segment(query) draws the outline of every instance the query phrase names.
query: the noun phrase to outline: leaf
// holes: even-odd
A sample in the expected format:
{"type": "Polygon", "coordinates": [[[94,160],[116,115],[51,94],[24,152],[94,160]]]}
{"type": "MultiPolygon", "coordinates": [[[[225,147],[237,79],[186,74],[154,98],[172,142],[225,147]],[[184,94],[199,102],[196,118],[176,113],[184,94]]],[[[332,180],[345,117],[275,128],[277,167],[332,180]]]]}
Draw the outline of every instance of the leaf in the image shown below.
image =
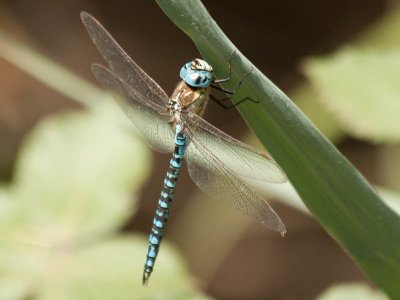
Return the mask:
{"type": "Polygon", "coordinates": [[[341,284],[333,286],[329,288],[318,297],[317,300],[340,300],[344,299],[359,300],[385,300],[390,299],[379,291],[375,290],[364,284],[360,283],[354,283],[352,284],[341,284]]]}
{"type": "MultiPolygon", "coordinates": [[[[330,60],[337,59],[341,52],[353,51],[356,56],[360,53],[372,53],[376,56],[383,57],[386,53],[393,54],[397,54],[400,44],[400,39],[398,34],[398,30],[400,22],[400,10],[394,7],[394,9],[386,11],[384,16],[376,22],[368,27],[352,44],[356,48],[339,50],[336,54],[321,58],[325,62],[334,62],[330,60]]],[[[303,111],[317,126],[328,139],[336,144],[344,135],[343,128],[345,131],[347,127],[339,128],[340,123],[335,120],[340,119],[339,112],[336,113],[334,109],[328,109],[332,106],[339,106],[335,103],[331,104],[319,98],[326,96],[324,91],[318,93],[319,89],[314,87],[309,81],[302,84],[291,94],[296,103],[303,111]]],[[[353,80],[360,81],[358,77],[351,77],[347,75],[349,73],[343,73],[343,80],[347,79],[349,85],[353,80]]],[[[359,119],[355,117],[350,122],[357,124],[356,127],[362,127],[365,123],[363,118],[360,119],[362,123],[358,125],[359,119]]],[[[335,90],[335,83],[330,81],[328,89],[330,91],[335,90]]],[[[370,139],[371,133],[366,133],[366,137],[357,134],[358,137],[370,139]]],[[[357,72],[358,66],[356,66],[352,72],[357,72]]],[[[347,132],[353,135],[351,127],[347,132]]],[[[362,103],[365,99],[359,99],[358,103],[362,103]]],[[[343,103],[343,98],[338,100],[343,103]]],[[[374,74],[370,76],[378,76],[374,74]]],[[[353,98],[350,102],[354,102],[353,98]]],[[[378,137],[379,141],[382,138],[378,137]]]]}
{"type": "Polygon", "coordinates": [[[147,239],[130,236],[125,236],[108,240],[86,248],[75,255],[61,259],[53,264],[53,273],[49,273],[43,280],[41,290],[36,299],[40,300],[65,299],[83,300],[88,299],[105,300],[112,299],[116,300],[131,299],[207,299],[195,290],[189,280],[188,274],[174,249],[167,242],[163,244],[163,250],[160,254],[157,263],[157,271],[152,276],[151,281],[147,287],[143,287],[141,280],[145,256],[144,250],[147,245],[147,239]]]}
{"type": "Polygon", "coordinates": [[[40,271],[43,262],[29,249],[21,246],[20,242],[21,234],[21,221],[17,213],[18,209],[17,201],[12,196],[8,187],[2,185],[0,188],[0,290],[1,298],[11,300],[24,299],[29,292],[31,287],[32,278],[40,271]]]}
{"type": "Polygon", "coordinates": [[[207,299],[194,288],[186,270],[176,251],[166,241],[158,259],[158,263],[149,288],[143,288],[141,281],[147,244],[147,239],[130,236],[110,237],[105,241],[100,238],[113,233],[134,210],[130,192],[138,189],[147,174],[148,156],[147,147],[129,135],[131,131],[123,131],[120,123],[113,125],[109,118],[86,112],[75,112],[51,117],[40,123],[24,142],[17,163],[15,180],[11,185],[0,189],[0,289],[2,297],[9,299],[130,299],[134,298],[193,299],[207,299]]]}
{"type": "Polygon", "coordinates": [[[400,78],[398,74],[400,67],[400,54],[397,50],[392,52],[384,51],[369,51],[347,48],[331,56],[309,59],[305,65],[305,71],[313,86],[319,95],[318,99],[335,118],[339,123],[341,128],[349,134],[359,138],[379,142],[400,142],[400,128],[397,124],[400,117],[400,78]]]}
{"type": "Polygon", "coordinates": [[[149,157],[149,152],[143,144],[122,130],[107,118],[101,118],[94,114],[87,112],[67,113],[61,116],[56,116],[43,121],[25,141],[16,166],[15,182],[13,188],[14,197],[19,201],[22,218],[40,231],[41,226],[50,230],[47,234],[57,236],[61,241],[63,235],[66,239],[79,238],[83,236],[94,238],[99,234],[103,235],[121,226],[134,211],[131,193],[139,188],[148,173],[149,157]]]}
{"type": "MultiPolygon", "coordinates": [[[[400,298],[400,286],[397,281],[400,276],[400,217],[385,205],[375,191],[353,166],[346,160],[332,144],[327,141],[315,127],[293,103],[290,99],[259,71],[255,68],[247,78],[234,98],[236,101],[246,96],[259,100],[260,104],[246,103],[237,107],[250,127],[279,164],[283,167],[296,190],[308,208],[325,228],[353,257],[376,284],[394,298],[400,298]]],[[[212,19],[200,1],[157,0],[159,5],[175,24],[191,37],[205,59],[215,67],[217,77],[223,74],[227,67],[227,60],[235,48],[212,19]]],[[[252,64],[238,51],[233,63],[233,83],[251,68],[252,64]]]]}
{"type": "Polygon", "coordinates": [[[130,136],[107,118],[99,118],[94,114],[86,112],[75,112],[53,117],[41,122],[24,142],[17,162],[14,182],[0,190],[0,288],[2,296],[8,299],[21,299],[35,293],[42,274],[47,274],[47,268],[54,258],[54,253],[60,253],[64,247],[74,247],[82,242],[87,243],[91,240],[110,233],[122,225],[134,211],[131,193],[139,188],[147,173],[149,159],[148,152],[143,144],[130,136]]]}

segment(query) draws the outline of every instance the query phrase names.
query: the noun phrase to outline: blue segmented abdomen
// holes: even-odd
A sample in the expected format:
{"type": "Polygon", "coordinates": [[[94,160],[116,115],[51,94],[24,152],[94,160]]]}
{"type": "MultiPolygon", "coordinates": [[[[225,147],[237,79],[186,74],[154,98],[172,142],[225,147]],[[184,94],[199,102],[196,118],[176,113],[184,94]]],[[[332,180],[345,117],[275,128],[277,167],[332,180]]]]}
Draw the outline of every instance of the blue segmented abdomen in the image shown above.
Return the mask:
{"type": "Polygon", "coordinates": [[[169,211],[174,195],[174,190],[182,164],[185,152],[187,139],[182,126],[177,123],[175,133],[175,147],[173,155],[170,161],[170,164],[166,175],[160,197],[158,201],[158,206],[154,217],[150,235],[149,236],[149,246],[145,263],[143,277],[143,284],[147,284],[148,280],[153,269],[158,252],[161,240],[163,238],[165,226],[169,216],[169,211]]]}

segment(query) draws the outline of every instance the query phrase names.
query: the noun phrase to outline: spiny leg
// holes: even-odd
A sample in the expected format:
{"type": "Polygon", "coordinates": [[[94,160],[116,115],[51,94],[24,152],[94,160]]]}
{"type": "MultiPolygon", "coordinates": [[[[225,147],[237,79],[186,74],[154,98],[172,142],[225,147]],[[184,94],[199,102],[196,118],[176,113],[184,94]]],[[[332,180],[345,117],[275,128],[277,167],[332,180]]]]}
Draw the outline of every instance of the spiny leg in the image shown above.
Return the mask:
{"type": "MultiPolygon", "coordinates": [[[[254,103],[258,103],[260,102],[249,97],[246,97],[237,102],[232,104],[233,105],[227,105],[223,103],[225,101],[231,98],[227,97],[219,99],[212,95],[210,95],[210,98],[215,102],[222,107],[226,109],[229,109],[234,107],[248,100],[254,103]]],[[[253,66],[249,71],[245,73],[235,88],[232,90],[225,89],[219,86],[212,84],[211,83],[210,87],[222,92],[232,95],[236,93],[247,76],[253,71],[253,66]]],[[[236,48],[233,53],[231,55],[228,61],[229,61],[229,73],[227,78],[220,79],[212,81],[214,82],[212,83],[220,83],[227,82],[231,80],[232,68],[232,59],[236,52],[236,48]]]]}
{"type": "Polygon", "coordinates": [[[218,86],[211,84],[210,87],[211,87],[222,92],[224,92],[231,95],[235,94],[242,84],[247,76],[252,72],[254,68],[252,66],[251,69],[243,75],[241,79],[237,85],[233,90],[228,90],[218,86]]]}
{"type": "Polygon", "coordinates": [[[250,101],[254,103],[259,103],[259,101],[257,100],[255,100],[249,97],[246,97],[230,105],[227,105],[223,103],[223,102],[227,100],[231,100],[231,98],[227,97],[219,99],[214,96],[210,94],[209,96],[214,102],[220,106],[225,109],[229,109],[237,106],[246,101],[250,101]]]}
{"type": "Polygon", "coordinates": [[[226,78],[218,79],[211,81],[214,83],[220,83],[227,82],[231,80],[232,68],[232,59],[235,54],[237,50],[235,49],[231,55],[230,56],[228,60],[229,66],[229,73],[227,77],[226,78]]]}
{"type": "Polygon", "coordinates": [[[174,190],[182,164],[186,145],[186,136],[184,133],[182,126],[177,124],[175,136],[175,148],[166,177],[165,178],[162,191],[159,200],[157,209],[153,221],[151,232],[149,238],[149,246],[146,257],[143,275],[143,285],[147,285],[150,276],[153,270],[154,264],[157,256],[161,241],[164,235],[164,231],[169,215],[169,211],[174,195],[174,190]]]}
{"type": "MultiPolygon", "coordinates": [[[[229,109],[234,107],[246,101],[250,101],[254,103],[258,103],[260,102],[249,97],[246,97],[236,102],[231,105],[227,105],[223,103],[223,102],[232,98],[228,97],[227,97],[219,99],[214,96],[210,94],[210,98],[216,103],[222,107],[226,109],[229,109]]],[[[253,66],[249,71],[245,73],[234,90],[233,91],[225,89],[221,87],[213,85],[211,85],[211,87],[222,92],[224,92],[231,95],[235,94],[236,92],[240,87],[246,77],[252,72],[253,68],[253,66]]]]}

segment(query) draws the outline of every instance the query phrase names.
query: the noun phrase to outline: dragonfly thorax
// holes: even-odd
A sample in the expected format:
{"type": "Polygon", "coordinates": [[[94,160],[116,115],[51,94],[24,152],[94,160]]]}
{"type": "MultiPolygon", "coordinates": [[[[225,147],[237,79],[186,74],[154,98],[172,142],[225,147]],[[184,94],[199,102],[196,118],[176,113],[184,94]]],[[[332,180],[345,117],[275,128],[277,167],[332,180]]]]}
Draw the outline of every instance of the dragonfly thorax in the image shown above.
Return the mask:
{"type": "MultiPolygon", "coordinates": [[[[208,97],[208,88],[196,88],[189,85],[183,80],[179,82],[173,93],[171,97],[171,101],[179,104],[180,110],[184,110],[187,113],[193,113],[197,114],[201,116],[205,109],[208,97]]],[[[173,111],[175,109],[172,107],[173,111]]]]}
{"type": "Polygon", "coordinates": [[[194,59],[183,66],[180,71],[180,77],[189,85],[193,87],[201,88],[205,88],[209,87],[212,82],[212,74],[213,70],[211,66],[204,60],[200,59],[194,59]]]}

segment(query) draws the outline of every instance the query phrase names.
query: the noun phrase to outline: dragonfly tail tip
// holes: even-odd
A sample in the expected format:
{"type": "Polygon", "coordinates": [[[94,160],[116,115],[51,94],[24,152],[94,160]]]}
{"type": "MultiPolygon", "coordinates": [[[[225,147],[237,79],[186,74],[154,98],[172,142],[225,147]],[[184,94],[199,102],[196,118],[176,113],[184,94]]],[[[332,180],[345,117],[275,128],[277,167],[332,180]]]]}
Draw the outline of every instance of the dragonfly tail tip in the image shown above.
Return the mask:
{"type": "Polygon", "coordinates": [[[149,279],[150,275],[150,273],[149,273],[145,271],[144,270],[142,281],[143,286],[147,286],[148,284],[149,279]]]}

